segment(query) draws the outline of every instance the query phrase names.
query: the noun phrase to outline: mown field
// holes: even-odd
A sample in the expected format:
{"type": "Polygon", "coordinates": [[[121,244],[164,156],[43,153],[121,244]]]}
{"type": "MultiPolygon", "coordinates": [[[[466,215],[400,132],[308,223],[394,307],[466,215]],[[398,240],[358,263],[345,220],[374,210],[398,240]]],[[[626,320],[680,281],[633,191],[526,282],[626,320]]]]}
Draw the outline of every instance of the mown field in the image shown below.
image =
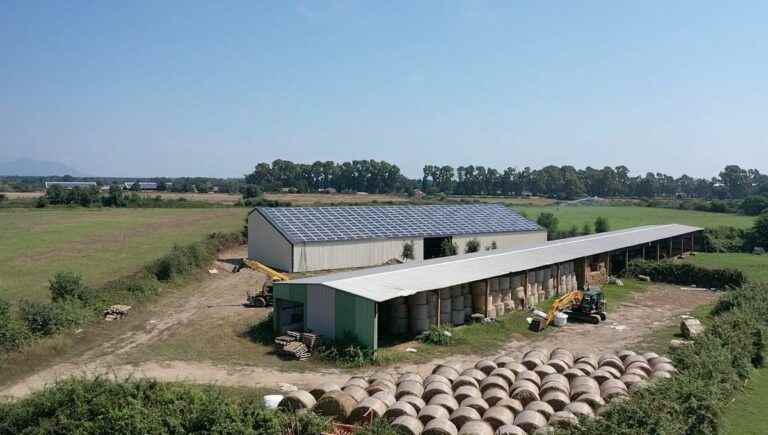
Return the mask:
{"type": "Polygon", "coordinates": [[[720,226],[731,226],[741,228],[750,227],[754,221],[753,217],[731,214],[633,206],[552,206],[540,207],[512,206],[515,210],[523,213],[534,221],[543,212],[552,212],[558,217],[560,230],[566,230],[575,224],[579,230],[586,223],[593,224],[596,218],[600,216],[607,218],[612,229],[620,229],[643,225],[677,223],[710,228],[720,226]]]}
{"type": "Polygon", "coordinates": [[[214,231],[233,231],[242,228],[247,211],[240,208],[192,209],[6,209],[0,212],[0,296],[12,300],[26,299],[44,302],[48,297],[47,280],[57,271],[69,270],[81,273],[88,284],[98,285],[120,276],[136,271],[144,264],[158,257],[176,243],[187,243],[197,240],[214,231]]]}

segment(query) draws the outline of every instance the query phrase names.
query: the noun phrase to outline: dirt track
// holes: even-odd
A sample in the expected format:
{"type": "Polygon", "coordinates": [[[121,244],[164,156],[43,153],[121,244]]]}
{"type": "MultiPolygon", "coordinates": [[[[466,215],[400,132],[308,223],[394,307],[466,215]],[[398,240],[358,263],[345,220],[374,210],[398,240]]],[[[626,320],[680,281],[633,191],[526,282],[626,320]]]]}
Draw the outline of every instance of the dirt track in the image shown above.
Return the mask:
{"type": "MultiPolygon", "coordinates": [[[[106,375],[156,378],[165,381],[184,381],[194,383],[279,389],[281,384],[307,386],[325,382],[342,382],[354,372],[331,369],[302,372],[281,371],[277,368],[224,364],[202,361],[164,361],[148,360],[133,364],[124,364],[121,356],[143,345],[164,340],[170,334],[200,322],[213,325],[243,316],[264,317],[266,310],[255,311],[240,307],[245,289],[258,285],[263,277],[248,269],[235,274],[228,272],[229,266],[225,263],[218,263],[219,273],[199,285],[194,296],[162,306],[163,317],[147,320],[141,329],[128,331],[117,339],[98,346],[75,360],[59,364],[35,374],[0,391],[0,396],[15,398],[22,397],[58,379],[75,375],[106,375]]],[[[654,329],[678,323],[681,315],[716,297],[714,293],[704,290],[685,290],[670,286],[653,286],[649,291],[635,296],[634,300],[617,307],[608,321],[599,325],[574,324],[545,335],[535,341],[512,341],[506,344],[501,351],[488,355],[463,355],[416,365],[409,364],[392,366],[389,371],[415,371],[426,375],[435,364],[448,360],[454,361],[473,362],[483,357],[522,350],[534,344],[550,348],[561,346],[575,351],[594,352],[630,346],[654,329]]],[[[382,368],[354,371],[360,373],[372,372],[382,368]]],[[[230,257],[237,257],[242,252],[231,252],[230,257]]]]}

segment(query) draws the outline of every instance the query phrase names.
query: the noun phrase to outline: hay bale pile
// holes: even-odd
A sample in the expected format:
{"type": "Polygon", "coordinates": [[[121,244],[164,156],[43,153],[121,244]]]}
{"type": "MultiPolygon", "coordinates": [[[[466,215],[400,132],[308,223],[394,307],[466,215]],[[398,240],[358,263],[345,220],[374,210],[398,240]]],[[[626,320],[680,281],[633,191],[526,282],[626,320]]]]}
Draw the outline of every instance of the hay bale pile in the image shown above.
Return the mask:
{"type": "Polygon", "coordinates": [[[562,348],[552,350],[534,348],[521,352],[515,352],[495,358],[477,361],[474,365],[446,363],[436,366],[426,378],[414,373],[404,373],[397,377],[381,371],[369,377],[352,377],[343,385],[323,384],[308,391],[295,391],[286,396],[279,406],[284,409],[296,412],[313,410],[340,423],[369,424],[373,419],[382,418],[412,435],[453,435],[482,433],[495,434],[529,434],[546,432],[554,425],[577,425],[579,418],[596,418],[608,403],[624,399],[653,380],[672,377],[677,371],[668,358],[652,353],[640,353],[626,350],[598,355],[573,353],[562,348]]]}

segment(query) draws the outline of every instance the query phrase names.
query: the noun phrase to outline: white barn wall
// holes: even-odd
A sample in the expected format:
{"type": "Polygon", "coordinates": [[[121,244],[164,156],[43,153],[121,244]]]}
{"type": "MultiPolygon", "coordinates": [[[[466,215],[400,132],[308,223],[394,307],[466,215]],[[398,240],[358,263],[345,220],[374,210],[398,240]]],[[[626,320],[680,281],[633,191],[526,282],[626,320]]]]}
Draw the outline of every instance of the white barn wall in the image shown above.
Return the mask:
{"type": "Polygon", "coordinates": [[[331,338],[335,338],[335,323],[336,317],[335,308],[336,302],[335,300],[336,290],[322,285],[309,285],[307,289],[306,296],[307,300],[306,305],[306,314],[305,325],[314,332],[320,334],[325,337],[331,338]]]}
{"type": "Polygon", "coordinates": [[[292,246],[285,237],[281,234],[258,212],[254,211],[248,216],[248,257],[276,269],[284,271],[291,271],[292,267],[292,246]]]}
{"type": "Polygon", "coordinates": [[[486,247],[491,245],[494,240],[497,245],[497,249],[504,249],[517,247],[532,244],[543,243],[547,241],[547,231],[532,231],[530,232],[522,232],[504,233],[486,234],[468,235],[454,236],[453,241],[458,247],[458,252],[463,254],[467,242],[472,239],[477,239],[480,243],[480,251],[484,251],[486,247]]]}
{"type": "Polygon", "coordinates": [[[414,242],[414,260],[421,260],[423,255],[423,240],[419,238],[409,239],[401,239],[359,240],[296,244],[293,251],[294,271],[299,272],[345,268],[364,267],[376,265],[380,265],[393,258],[400,259],[405,242],[414,242]]]}

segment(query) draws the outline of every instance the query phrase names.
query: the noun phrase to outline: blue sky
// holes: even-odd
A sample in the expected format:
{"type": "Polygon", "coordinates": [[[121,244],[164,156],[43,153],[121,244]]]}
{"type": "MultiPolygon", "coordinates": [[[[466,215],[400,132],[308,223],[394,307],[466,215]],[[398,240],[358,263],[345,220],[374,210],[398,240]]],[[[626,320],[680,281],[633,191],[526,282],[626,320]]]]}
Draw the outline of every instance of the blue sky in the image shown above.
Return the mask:
{"type": "Polygon", "coordinates": [[[241,176],[257,162],[282,158],[296,161],[382,159],[398,164],[408,176],[419,176],[423,164],[481,164],[499,168],[569,164],[579,167],[626,164],[635,172],[656,171],[711,177],[728,162],[768,171],[768,2],[652,1],[523,2],[445,1],[362,2],[344,1],[259,1],[51,2],[0,0],[0,161],[24,157],[62,161],[93,175],[140,176],[241,176]]]}

